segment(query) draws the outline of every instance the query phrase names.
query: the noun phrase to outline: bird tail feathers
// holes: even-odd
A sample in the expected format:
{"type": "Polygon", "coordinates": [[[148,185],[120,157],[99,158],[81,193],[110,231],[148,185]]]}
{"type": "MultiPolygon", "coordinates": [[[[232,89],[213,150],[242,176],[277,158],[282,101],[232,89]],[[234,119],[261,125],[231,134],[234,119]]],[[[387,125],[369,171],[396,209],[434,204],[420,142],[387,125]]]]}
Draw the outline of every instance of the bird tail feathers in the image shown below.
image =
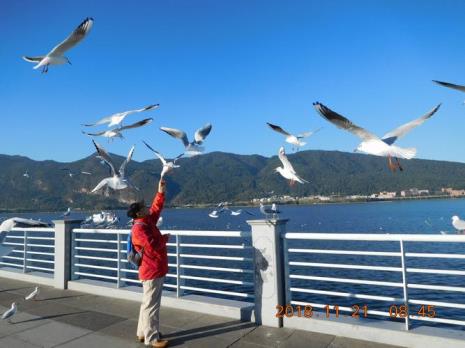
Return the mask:
{"type": "Polygon", "coordinates": [[[394,151],[393,151],[392,155],[399,158],[408,159],[415,157],[417,151],[416,148],[403,148],[391,145],[394,151]]]}

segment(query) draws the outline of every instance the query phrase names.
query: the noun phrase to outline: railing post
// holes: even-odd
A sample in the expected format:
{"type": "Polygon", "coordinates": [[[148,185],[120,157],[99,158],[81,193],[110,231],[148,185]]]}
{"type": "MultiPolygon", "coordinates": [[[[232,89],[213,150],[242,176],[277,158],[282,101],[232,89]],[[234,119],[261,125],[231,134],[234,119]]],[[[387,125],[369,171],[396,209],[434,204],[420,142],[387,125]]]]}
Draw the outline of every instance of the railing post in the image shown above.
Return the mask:
{"type": "Polygon", "coordinates": [[[26,231],[24,231],[23,246],[24,253],[23,254],[23,273],[26,273],[27,271],[27,259],[28,241],[28,232],[26,231]]]}
{"type": "Polygon", "coordinates": [[[281,236],[282,240],[282,247],[281,254],[283,259],[284,275],[284,284],[285,296],[284,300],[286,305],[291,303],[292,298],[292,294],[290,290],[289,266],[289,264],[288,241],[283,235],[281,236]]]}
{"type": "Polygon", "coordinates": [[[407,310],[407,314],[405,318],[405,328],[408,332],[409,328],[409,315],[410,315],[408,302],[409,304],[408,293],[408,281],[406,269],[405,253],[403,241],[401,238],[400,243],[401,262],[402,270],[403,291],[404,303],[405,305],[407,310]]]}
{"type": "Polygon", "coordinates": [[[54,271],[55,287],[61,289],[66,289],[68,281],[71,280],[72,273],[72,269],[71,269],[73,261],[72,256],[73,251],[72,240],[72,233],[74,228],[78,228],[83,220],[79,219],[80,220],[54,220],[53,222],[55,226],[55,250],[54,271]]]}
{"type": "Polygon", "coordinates": [[[176,235],[176,286],[176,293],[177,297],[179,297],[183,296],[184,291],[181,287],[183,283],[183,279],[181,277],[182,273],[180,265],[181,265],[181,260],[180,256],[181,250],[180,243],[181,245],[181,238],[182,237],[177,234],[176,235]]]}
{"type": "Polygon", "coordinates": [[[255,319],[256,323],[273,327],[282,327],[283,323],[282,318],[275,317],[277,305],[286,306],[285,297],[284,262],[282,255],[282,240],[281,236],[286,232],[286,224],[289,219],[271,219],[267,220],[250,220],[246,222],[251,226],[252,238],[252,245],[254,249],[254,263],[255,305],[255,319]]]}
{"type": "Polygon", "coordinates": [[[119,232],[117,232],[117,288],[120,288],[121,286],[121,279],[120,281],[121,275],[121,236],[119,232]]]}

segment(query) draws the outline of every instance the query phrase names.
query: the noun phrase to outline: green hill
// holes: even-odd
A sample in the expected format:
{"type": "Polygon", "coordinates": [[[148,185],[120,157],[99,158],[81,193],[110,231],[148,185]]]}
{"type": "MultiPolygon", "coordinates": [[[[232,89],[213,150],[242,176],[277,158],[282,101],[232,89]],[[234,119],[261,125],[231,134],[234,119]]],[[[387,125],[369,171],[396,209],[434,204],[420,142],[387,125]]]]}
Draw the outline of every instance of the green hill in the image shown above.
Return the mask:
{"type": "MultiPolygon", "coordinates": [[[[311,183],[302,185],[289,186],[286,180],[273,170],[280,165],[277,155],[270,158],[257,155],[239,155],[219,152],[215,152],[191,158],[181,158],[178,163],[182,166],[168,177],[168,204],[177,205],[243,201],[264,196],[266,192],[273,191],[277,194],[297,196],[341,194],[369,194],[381,191],[398,191],[414,187],[433,190],[438,190],[442,187],[465,188],[465,163],[413,159],[409,161],[401,161],[405,171],[393,173],[388,170],[386,158],[334,151],[302,151],[288,156],[298,174],[311,183]]],[[[95,154],[81,160],[69,163],[61,163],[53,161],[35,161],[25,157],[0,155],[0,210],[62,210],[68,207],[87,209],[101,209],[125,207],[133,200],[143,198],[150,200],[156,187],[161,169],[160,160],[151,160],[140,162],[131,161],[127,167],[128,176],[135,185],[141,188],[140,192],[129,189],[118,191],[107,190],[94,194],[89,193],[100,180],[108,175],[108,168],[100,163],[95,154]],[[66,171],[60,170],[66,167],[75,172],[88,171],[93,175],[76,175],[70,178],[66,171]],[[22,175],[27,169],[29,178],[22,175]]],[[[118,165],[125,159],[120,156],[112,155],[118,165]]]]}

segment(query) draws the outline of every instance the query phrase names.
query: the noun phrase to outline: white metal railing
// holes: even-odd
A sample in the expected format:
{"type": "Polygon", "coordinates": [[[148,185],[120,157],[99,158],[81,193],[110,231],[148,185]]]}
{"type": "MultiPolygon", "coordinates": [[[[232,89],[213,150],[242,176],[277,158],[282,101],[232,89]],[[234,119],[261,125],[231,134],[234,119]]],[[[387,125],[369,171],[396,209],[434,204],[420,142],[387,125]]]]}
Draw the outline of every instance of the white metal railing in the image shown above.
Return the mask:
{"type": "MultiPolygon", "coordinates": [[[[171,240],[167,243],[168,249],[168,262],[169,270],[164,286],[175,291],[178,297],[183,295],[185,291],[206,294],[218,294],[225,297],[248,299],[254,299],[253,267],[252,248],[250,244],[250,232],[232,231],[191,231],[167,230],[161,232],[171,234],[171,240]],[[232,239],[239,242],[229,244],[232,239]]],[[[90,278],[114,283],[117,289],[128,284],[136,285],[140,284],[137,275],[138,271],[131,267],[126,258],[127,236],[130,230],[110,229],[91,229],[79,228],[72,231],[72,279],[83,278],[90,278]]]]}
{"type": "Polygon", "coordinates": [[[10,253],[0,258],[0,267],[11,267],[21,269],[25,273],[32,271],[36,271],[45,272],[50,274],[54,274],[54,260],[55,256],[54,249],[54,228],[30,227],[32,228],[18,228],[14,227],[7,235],[3,244],[9,246],[13,247],[10,253]]]}
{"type": "Polygon", "coordinates": [[[325,310],[327,316],[333,316],[342,312],[353,314],[356,309],[360,317],[370,315],[400,319],[404,320],[407,331],[412,320],[454,325],[465,325],[465,320],[435,315],[438,308],[465,309],[465,303],[457,303],[453,301],[444,301],[428,300],[423,296],[431,296],[438,292],[465,293],[465,286],[451,286],[447,284],[432,284],[439,281],[441,276],[465,277],[465,271],[454,269],[409,267],[410,260],[430,258],[433,262],[440,260],[465,259],[465,254],[457,253],[408,252],[405,247],[421,243],[465,243],[465,235],[374,234],[310,233],[285,233],[282,237],[285,268],[286,303],[292,306],[308,306],[325,310]],[[376,302],[375,309],[371,309],[367,306],[344,306],[328,303],[294,300],[294,294],[301,297],[308,295],[319,295],[376,302]],[[369,242],[378,246],[384,242],[391,242],[391,247],[397,245],[399,251],[386,251],[358,250],[369,242]],[[360,293],[356,286],[364,286],[370,289],[381,289],[380,293],[360,293]],[[425,274],[427,282],[417,283],[410,279],[417,274],[425,274]],[[325,247],[311,248],[304,248],[303,243],[322,243],[326,243],[325,247]],[[320,260],[324,255],[338,257],[336,262],[320,260]],[[397,296],[388,296],[383,289],[397,289],[397,296]],[[412,289],[428,290],[428,294],[412,295],[412,289]],[[375,275],[371,280],[365,274],[362,280],[353,274],[354,272],[375,275]],[[355,250],[347,250],[347,241],[358,243],[355,250]],[[388,264],[379,264],[380,257],[391,260],[388,264]],[[317,262],[309,262],[312,256],[318,256],[317,262]],[[297,274],[295,270],[305,270],[305,274],[297,274]],[[398,278],[386,282],[393,274],[398,278]],[[346,256],[353,258],[346,262],[342,262],[346,256]],[[293,282],[298,282],[299,286],[292,285],[293,282]],[[291,247],[292,242],[299,247],[291,247]],[[339,275],[330,274],[337,271],[339,275]]]}

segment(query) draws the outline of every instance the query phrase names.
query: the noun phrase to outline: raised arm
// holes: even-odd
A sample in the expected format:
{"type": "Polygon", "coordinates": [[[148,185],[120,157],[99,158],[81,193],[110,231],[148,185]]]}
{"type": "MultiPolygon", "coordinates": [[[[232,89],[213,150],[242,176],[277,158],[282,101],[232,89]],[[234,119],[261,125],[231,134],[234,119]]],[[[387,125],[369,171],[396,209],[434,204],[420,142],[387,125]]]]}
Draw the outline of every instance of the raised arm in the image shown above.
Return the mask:
{"type": "Polygon", "coordinates": [[[152,203],[150,210],[150,216],[152,220],[156,223],[159,217],[164,205],[165,200],[166,182],[162,179],[160,179],[158,187],[158,191],[152,203]]]}

